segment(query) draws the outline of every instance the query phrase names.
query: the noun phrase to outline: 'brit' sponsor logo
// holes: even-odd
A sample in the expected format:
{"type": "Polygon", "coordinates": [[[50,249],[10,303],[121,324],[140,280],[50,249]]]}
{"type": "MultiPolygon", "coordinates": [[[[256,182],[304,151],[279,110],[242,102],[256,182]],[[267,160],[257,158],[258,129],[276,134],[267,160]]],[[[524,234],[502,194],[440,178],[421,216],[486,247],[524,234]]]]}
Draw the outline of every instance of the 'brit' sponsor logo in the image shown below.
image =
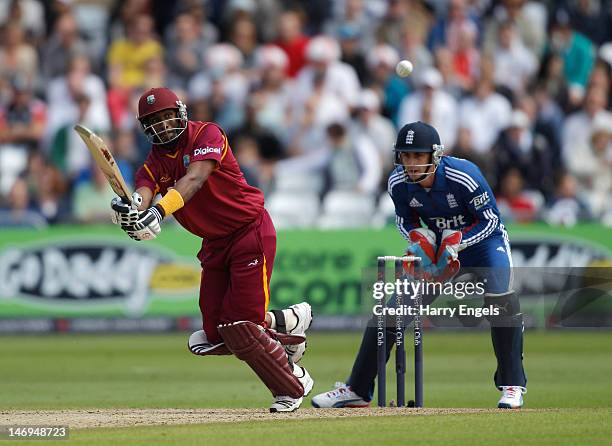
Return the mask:
{"type": "Polygon", "coordinates": [[[478,210],[488,203],[490,199],[488,192],[485,191],[485,192],[473,198],[470,201],[474,206],[476,210],[478,210]]]}
{"type": "Polygon", "coordinates": [[[433,220],[437,228],[441,230],[448,229],[453,229],[466,226],[465,217],[462,215],[456,215],[449,219],[442,217],[433,217],[429,219],[433,220]]]}
{"type": "Polygon", "coordinates": [[[208,147],[208,146],[203,148],[199,148],[195,150],[193,156],[205,155],[209,153],[214,153],[221,154],[221,148],[213,147],[208,147]]]}

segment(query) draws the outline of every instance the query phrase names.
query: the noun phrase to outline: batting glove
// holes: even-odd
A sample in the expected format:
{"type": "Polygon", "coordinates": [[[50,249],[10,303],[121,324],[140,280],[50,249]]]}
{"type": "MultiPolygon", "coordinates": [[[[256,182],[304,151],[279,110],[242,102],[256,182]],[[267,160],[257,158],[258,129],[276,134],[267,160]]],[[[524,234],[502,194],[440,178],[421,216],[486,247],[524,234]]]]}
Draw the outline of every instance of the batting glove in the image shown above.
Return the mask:
{"type": "Polygon", "coordinates": [[[140,212],[138,211],[138,207],[142,204],[143,198],[139,193],[135,192],[132,195],[132,200],[131,204],[125,203],[121,198],[117,197],[113,198],[111,202],[111,221],[115,224],[121,225],[122,229],[126,227],[131,226],[138,221],[140,212]]]}
{"type": "Polygon", "coordinates": [[[129,236],[134,239],[139,241],[146,240],[151,240],[157,237],[157,236],[161,231],[161,222],[164,216],[164,211],[160,206],[156,205],[140,213],[137,221],[132,226],[125,229],[129,236]]]}

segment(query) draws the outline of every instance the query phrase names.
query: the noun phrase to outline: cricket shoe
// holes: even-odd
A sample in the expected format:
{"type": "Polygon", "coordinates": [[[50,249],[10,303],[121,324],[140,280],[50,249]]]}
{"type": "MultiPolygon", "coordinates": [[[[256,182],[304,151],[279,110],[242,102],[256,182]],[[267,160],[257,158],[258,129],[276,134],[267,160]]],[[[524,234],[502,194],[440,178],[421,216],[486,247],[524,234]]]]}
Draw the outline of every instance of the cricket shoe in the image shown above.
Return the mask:
{"type": "Polygon", "coordinates": [[[356,408],[369,407],[370,403],[352,391],[352,389],[343,382],[336,382],[334,390],[324,393],[319,394],[313,397],[311,403],[314,408],[356,408]]]}
{"type": "MultiPolygon", "coordinates": [[[[272,328],[281,333],[285,333],[299,335],[304,335],[311,325],[313,319],[311,306],[307,302],[291,305],[288,309],[280,310],[271,310],[273,321],[272,328]]],[[[307,340],[299,344],[283,346],[292,363],[296,363],[300,361],[304,354],[307,346],[307,340]]]]}
{"type": "Polygon", "coordinates": [[[502,395],[498,403],[498,408],[505,409],[520,409],[523,405],[523,399],[522,395],[527,392],[524,387],[516,386],[502,386],[502,395]]]}
{"type": "Polygon", "coordinates": [[[280,412],[292,412],[298,409],[303,401],[303,397],[307,396],[313,388],[314,381],[304,367],[294,364],[293,369],[293,374],[298,378],[304,389],[304,395],[298,399],[287,396],[276,396],[274,402],[270,407],[269,411],[273,413],[280,412]]]}

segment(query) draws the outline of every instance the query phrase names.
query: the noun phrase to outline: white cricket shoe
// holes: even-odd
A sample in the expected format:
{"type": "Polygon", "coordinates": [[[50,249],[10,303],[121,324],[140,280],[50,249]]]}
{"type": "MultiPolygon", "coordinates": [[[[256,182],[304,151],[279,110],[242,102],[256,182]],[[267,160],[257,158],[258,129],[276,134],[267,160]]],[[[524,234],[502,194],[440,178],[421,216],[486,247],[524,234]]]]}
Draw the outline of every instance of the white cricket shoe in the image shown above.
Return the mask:
{"type": "Polygon", "coordinates": [[[270,407],[269,411],[273,413],[280,412],[292,412],[298,409],[303,401],[303,397],[307,396],[313,388],[314,381],[305,368],[294,364],[293,372],[304,388],[304,395],[298,399],[287,396],[276,396],[274,402],[270,407]]]}
{"type": "Polygon", "coordinates": [[[502,395],[498,403],[498,408],[505,409],[520,409],[523,405],[523,399],[522,395],[526,392],[526,388],[519,386],[502,386],[502,395]]]}
{"type": "Polygon", "coordinates": [[[370,403],[351,390],[351,387],[342,382],[336,382],[334,390],[314,396],[311,402],[312,406],[316,408],[352,408],[369,407],[370,403]]]}
{"type": "MultiPolygon", "coordinates": [[[[287,326],[287,332],[293,334],[304,335],[306,331],[310,328],[313,319],[311,306],[305,302],[293,305],[283,311],[287,324],[290,320],[296,322],[292,329],[287,326]]],[[[307,341],[296,345],[292,345],[284,346],[286,352],[292,362],[295,363],[299,362],[303,356],[307,347],[307,341]]]]}

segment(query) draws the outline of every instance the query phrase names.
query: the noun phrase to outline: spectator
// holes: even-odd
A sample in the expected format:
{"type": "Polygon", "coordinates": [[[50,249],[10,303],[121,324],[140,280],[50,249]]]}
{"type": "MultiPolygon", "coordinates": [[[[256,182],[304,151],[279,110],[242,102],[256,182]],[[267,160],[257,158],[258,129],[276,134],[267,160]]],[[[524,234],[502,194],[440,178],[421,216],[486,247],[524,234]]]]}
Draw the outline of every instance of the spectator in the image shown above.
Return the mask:
{"type": "Polygon", "coordinates": [[[457,100],[467,91],[474,87],[470,82],[469,86],[466,82],[466,79],[458,75],[455,70],[453,55],[447,47],[441,46],[436,49],[434,56],[434,64],[442,76],[443,82],[443,89],[457,100]]]}
{"type": "Polygon", "coordinates": [[[367,57],[367,63],[371,76],[371,81],[369,87],[378,93],[382,99],[381,109],[383,115],[389,118],[398,126],[400,126],[398,119],[399,108],[402,101],[410,92],[410,88],[407,82],[396,75],[395,68],[400,56],[392,46],[382,44],[377,46],[370,51],[367,57]]]}
{"type": "Polygon", "coordinates": [[[269,169],[262,167],[260,154],[260,147],[255,138],[246,133],[231,137],[237,160],[248,184],[259,188],[263,188],[264,192],[266,191],[268,184],[272,177],[273,173],[273,166],[269,169]]]}
{"type": "Polygon", "coordinates": [[[108,212],[107,210],[108,204],[116,195],[110,187],[106,178],[101,170],[95,165],[91,171],[91,178],[78,184],[75,189],[72,204],[74,216],[77,222],[82,223],[104,223],[108,222],[108,212]]]}
{"type": "Polygon", "coordinates": [[[340,61],[340,49],[338,43],[332,38],[325,36],[317,36],[310,41],[307,48],[308,65],[301,70],[296,80],[295,89],[296,106],[300,108],[307,99],[311,96],[315,88],[315,78],[322,77],[322,89],[333,96],[346,107],[351,107],[357,96],[360,89],[359,81],[354,69],[350,66],[340,61]]]}
{"type": "Polygon", "coordinates": [[[519,0],[502,0],[493,10],[491,17],[487,20],[485,28],[484,47],[485,52],[490,53],[493,49],[499,33],[499,29],[503,23],[510,22],[516,26],[517,33],[520,39],[534,56],[540,58],[544,51],[547,39],[546,26],[548,14],[545,6],[542,2],[519,0]]]}
{"type": "Polygon", "coordinates": [[[278,47],[274,45],[265,45],[259,49],[256,59],[257,75],[259,82],[254,93],[257,98],[258,108],[256,112],[258,124],[272,132],[284,145],[288,144],[288,128],[292,121],[291,108],[291,101],[292,95],[291,86],[286,73],[289,61],[285,53],[278,47]]]}
{"type": "Polygon", "coordinates": [[[349,133],[347,127],[340,123],[333,123],[327,129],[327,143],[329,147],[329,159],[327,163],[327,172],[330,182],[330,188],[334,190],[350,190],[372,195],[376,193],[382,177],[382,170],[377,150],[369,138],[349,133]]]}
{"type": "Polygon", "coordinates": [[[77,55],[85,55],[88,53],[85,41],[80,37],[79,32],[78,25],[74,16],[70,13],[64,13],[56,20],[53,32],[46,44],[44,45],[42,53],[42,66],[45,77],[48,80],[60,76],[65,75],[68,69],[70,61],[77,55]]]}
{"type": "Polygon", "coordinates": [[[250,69],[254,67],[256,50],[258,46],[257,31],[255,23],[249,15],[242,15],[233,21],[231,29],[229,41],[242,53],[243,61],[243,68],[250,69]]]}
{"type": "Polygon", "coordinates": [[[497,184],[499,176],[495,175],[493,164],[493,153],[479,153],[474,150],[472,133],[470,129],[465,127],[459,127],[457,133],[457,138],[455,146],[451,148],[445,153],[456,157],[466,159],[477,165],[483,173],[489,183],[493,185],[497,184]]]}
{"type": "Polygon", "coordinates": [[[332,93],[325,88],[325,77],[319,72],[313,79],[313,91],[302,106],[294,108],[292,113],[293,121],[289,131],[290,143],[288,149],[290,155],[298,157],[294,160],[285,160],[282,164],[304,164],[305,170],[309,170],[311,165],[316,169],[320,168],[319,164],[325,160],[327,156],[325,145],[325,138],[326,128],[332,123],[349,119],[349,110],[345,103],[341,101],[332,93]]]}
{"type": "Polygon", "coordinates": [[[417,27],[407,26],[403,30],[401,34],[401,39],[398,45],[402,60],[405,59],[412,61],[414,66],[414,70],[411,76],[418,77],[421,75],[422,71],[432,66],[433,62],[432,55],[425,45],[424,41],[426,37],[425,33],[417,27]]]}
{"type": "Polygon", "coordinates": [[[45,219],[36,209],[32,202],[26,182],[23,178],[19,178],[13,184],[8,196],[8,206],[0,208],[0,228],[13,227],[17,227],[39,229],[46,227],[47,223],[45,219]]]}
{"type": "Polygon", "coordinates": [[[46,119],[46,105],[40,100],[33,95],[33,84],[24,78],[18,77],[14,77],[11,81],[12,92],[10,101],[5,108],[0,109],[0,143],[5,144],[14,144],[29,150],[33,150],[37,148],[45,127],[46,119]]]}
{"type": "Polygon", "coordinates": [[[574,163],[568,165],[569,171],[576,177],[579,189],[587,199],[594,214],[599,215],[610,208],[610,197],[612,197],[612,114],[605,112],[599,112],[593,119],[588,149],[581,152],[580,157],[576,157],[574,163]]]}
{"type": "Polygon", "coordinates": [[[545,219],[548,224],[571,227],[580,221],[591,220],[591,212],[587,204],[579,195],[576,179],[570,174],[566,172],[561,172],[557,178],[554,197],[547,206],[545,219]]]}
{"type": "Polygon", "coordinates": [[[551,155],[545,140],[537,138],[534,129],[534,123],[526,113],[521,110],[514,110],[507,128],[502,131],[492,151],[495,159],[497,178],[502,178],[503,173],[513,168],[518,168],[527,188],[533,190],[537,190],[543,193],[552,192],[551,188],[547,187],[547,181],[553,174],[551,155]]]}
{"type": "Polygon", "coordinates": [[[298,73],[306,64],[306,48],[309,42],[309,38],[303,33],[303,16],[296,10],[287,10],[282,13],[279,20],[278,37],[275,43],[285,52],[289,60],[288,73],[289,77],[295,77],[298,73]]]}
{"type": "Polygon", "coordinates": [[[380,44],[387,44],[395,47],[401,40],[401,36],[406,24],[409,14],[408,6],[404,0],[388,0],[387,5],[387,9],[385,15],[379,23],[376,32],[376,41],[380,44]]]}
{"type": "Polygon", "coordinates": [[[489,151],[497,139],[500,132],[507,127],[510,121],[511,113],[511,106],[509,102],[505,97],[494,91],[492,79],[487,77],[482,77],[477,83],[474,94],[466,97],[460,102],[458,114],[460,117],[461,126],[469,128],[473,137],[474,149],[480,153],[485,153],[489,151]]]}
{"type": "Polygon", "coordinates": [[[555,15],[551,27],[550,51],[558,53],[563,60],[563,73],[569,87],[569,98],[570,104],[578,104],[583,97],[589,76],[594,64],[595,52],[592,42],[583,35],[575,31],[571,28],[569,16],[565,10],[558,10],[555,15]]]}
{"type": "Polygon", "coordinates": [[[516,95],[521,94],[525,91],[528,80],[533,76],[537,69],[537,58],[526,48],[517,32],[514,23],[507,21],[502,23],[499,27],[498,41],[494,49],[495,79],[495,84],[506,88],[516,95]]]}
{"type": "MultiPolygon", "coordinates": [[[[451,0],[448,8],[448,12],[446,16],[439,18],[432,28],[428,40],[428,46],[433,52],[440,46],[446,46],[454,53],[458,50],[457,46],[460,40],[460,34],[469,28],[470,32],[479,30],[479,22],[477,16],[470,11],[465,0],[451,0]]],[[[476,34],[476,40],[479,40],[476,34]]]]}
{"type": "Polygon", "coordinates": [[[23,78],[13,78],[11,83],[12,87],[10,102],[4,107],[0,107],[0,196],[6,195],[19,175],[24,171],[27,165],[28,153],[38,149],[38,144],[43,135],[46,119],[46,107],[44,103],[33,96],[31,84],[23,78]]]}
{"type": "Polygon", "coordinates": [[[353,135],[362,135],[373,143],[377,150],[382,168],[385,174],[389,173],[393,168],[393,160],[388,151],[393,147],[395,141],[396,131],[392,122],[387,118],[380,114],[380,100],[376,92],[370,89],[366,89],[361,91],[357,104],[356,115],[349,129],[349,133],[353,135]]]}
{"type": "Polygon", "coordinates": [[[207,52],[205,62],[206,70],[193,77],[189,85],[189,97],[196,100],[208,99],[214,119],[228,131],[237,128],[244,122],[244,108],[248,98],[249,80],[241,69],[243,62],[242,53],[234,46],[228,43],[221,43],[212,46],[207,52]]]}
{"type": "Polygon", "coordinates": [[[26,34],[34,37],[38,41],[43,38],[46,34],[43,5],[37,0],[7,0],[0,3],[0,23],[14,23],[19,24],[26,34]]]}
{"type": "Polygon", "coordinates": [[[171,29],[168,31],[166,39],[166,61],[170,71],[170,76],[172,83],[180,87],[180,89],[185,90],[193,76],[204,68],[204,56],[207,48],[215,42],[217,38],[217,32],[211,24],[203,24],[197,21],[196,17],[186,12],[178,15],[175,20],[171,29]]]}
{"type": "Polygon", "coordinates": [[[25,41],[23,31],[19,23],[9,23],[4,26],[3,33],[2,44],[0,47],[0,75],[7,78],[14,77],[19,77],[35,86],[38,80],[38,56],[34,47],[25,41]]]}
{"type": "Polygon", "coordinates": [[[360,45],[360,37],[361,33],[359,29],[349,25],[345,25],[338,30],[338,35],[341,53],[341,62],[351,66],[357,75],[360,83],[363,85],[367,82],[368,76],[365,56],[360,45]]]}
{"type": "Polygon", "coordinates": [[[246,106],[246,112],[245,121],[243,125],[233,131],[230,135],[231,140],[242,138],[248,139],[254,141],[259,157],[264,161],[273,162],[281,159],[284,155],[284,148],[278,138],[269,130],[261,126],[257,119],[257,111],[261,108],[260,101],[260,96],[252,96],[249,102],[246,106]]]}
{"type": "Polygon", "coordinates": [[[473,23],[467,21],[457,27],[457,42],[454,46],[454,50],[451,50],[453,57],[453,66],[455,74],[458,78],[461,85],[467,90],[472,90],[476,79],[479,73],[480,57],[479,51],[476,47],[477,29],[473,23]]]}
{"type": "Polygon", "coordinates": [[[70,184],[74,183],[85,173],[89,170],[91,163],[91,157],[87,148],[77,133],[73,131],[74,124],[82,124],[87,126],[94,131],[99,133],[99,129],[88,122],[87,118],[91,106],[91,102],[88,95],[81,93],[77,93],[73,99],[78,110],[76,119],[67,122],[59,128],[53,137],[49,156],[52,164],[61,171],[70,184]]]}
{"type": "Polygon", "coordinates": [[[152,59],[163,58],[163,48],[153,35],[153,21],[150,16],[142,14],[131,18],[126,33],[126,38],[119,39],[112,42],[107,53],[108,65],[108,77],[113,85],[123,89],[143,88],[147,77],[146,64],[152,59]]]}
{"type": "Polygon", "coordinates": [[[567,113],[574,110],[578,104],[574,103],[570,103],[568,84],[563,73],[563,60],[559,54],[549,53],[543,58],[540,68],[540,72],[538,76],[541,80],[537,85],[537,91],[545,90],[547,96],[559,106],[562,112],[567,113]]]}
{"type": "Polygon", "coordinates": [[[77,120],[79,105],[76,100],[77,96],[87,96],[89,101],[88,115],[82,118],[82,123],[104,133],[111,132],[111,122],[107,102],[107,95],[106,88],[102,79],[92,72],[90,61],[85,55],[77,54],[71,59],[67,73],[53,79],[48,83],[47,96],[49,111],[49,118],[45,134],[46,141],[49,141],[55,135],[59,128],[69,123],[73,125],[77,120]]]}
{"type": "Polygon", "coordinates": [[[578,1],[568,2],[568,11],[571,25],[575,30],[584,35],[597,45],[600,45],[607,41],[612,40],[612,34],[610,30],[612,16],[610,9],[610,3],[605,0],[576,0],[578,1]]]}
{"type": "Polygon", "coordinates": [[[580,160],[585,159],[590,152],[589,146],[589,142],[592,132],[593,121],[596,115],[605,110],[607,95],[605,91],[599,87],[591,87],[587,92],[583,105],[580,111],[574,113],[567,117],[563,125],[562,138],[563,143],[562,156],[566,167],[568,167],[580,164],[580,160]]]}
{"type": "Polygon", "coordinates": [[[517,222],[524,223],[533,221],[538,210],[535,203],[524,193],[524,181],[519,169],[513,167],[506,172],[500,177],[499,188],[499,192],[496,198],[499,210],[505,222],[517,222]]]}
{"type": "Polygon", "coordinates": [[[457,123],[457,104],[454,98],[443,90],[443,80],[439,71],[433,68],[429,68],[423,72],[419,80],[420,86],[418,91],[413,94],[406,97],[401,103],[398,118],[398,125],[419,120],[430,124],[436,128],[444,145],[450,147],[454,145],[456,139],[457,123]]]}
{"type": "Polygon", "coordinates": [[[359,30],[358,38],[358,45],[361,50],[372,48],[375,42],[375,29],[376,21],[371,12],[367,10],[364,0],[347,0],[340,2],[341,6],[336,12],[335,16],[326,23],[325,28],[325,34],[335,36],[339,36],[342,32],[340,31],[347,28],[350,29],[359,30]]]}

